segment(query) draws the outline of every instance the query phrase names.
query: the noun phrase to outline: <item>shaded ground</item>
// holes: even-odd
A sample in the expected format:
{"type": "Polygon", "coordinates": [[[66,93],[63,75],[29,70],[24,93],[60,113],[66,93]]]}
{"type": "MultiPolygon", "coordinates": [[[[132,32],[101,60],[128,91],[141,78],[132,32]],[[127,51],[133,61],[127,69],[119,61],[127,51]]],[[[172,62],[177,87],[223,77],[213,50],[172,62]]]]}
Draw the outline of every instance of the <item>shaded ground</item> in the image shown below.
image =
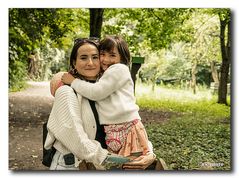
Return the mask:
{"type": "MultiPolygon", "coordinates": [[[[42,156],[42,125],[48,118],[52,105],[54,99],[51,95],[49,89],[49,82],[29,82],[29,88],[23,91],[14,93],[9,93],[9,169],[14,170],[47,170],[47,168],[41,164],[42,156]]],[[[143,122],[163,122],[171,117],[171,113],[166,113],[145,110],[141,110],[140,114],[143,119],[143,122]]]]}

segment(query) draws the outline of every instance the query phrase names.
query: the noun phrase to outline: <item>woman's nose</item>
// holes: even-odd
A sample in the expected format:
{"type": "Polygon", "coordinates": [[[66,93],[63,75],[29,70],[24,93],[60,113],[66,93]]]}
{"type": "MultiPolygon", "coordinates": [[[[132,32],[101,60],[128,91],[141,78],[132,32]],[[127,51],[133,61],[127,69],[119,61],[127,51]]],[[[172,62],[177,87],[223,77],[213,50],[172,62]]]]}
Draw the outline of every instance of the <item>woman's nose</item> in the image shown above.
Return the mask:
{"type": "Polygon", "coordinates": [[[93,65],[93,59],[91,57],[88,61],[88,65],[93,65]]]}

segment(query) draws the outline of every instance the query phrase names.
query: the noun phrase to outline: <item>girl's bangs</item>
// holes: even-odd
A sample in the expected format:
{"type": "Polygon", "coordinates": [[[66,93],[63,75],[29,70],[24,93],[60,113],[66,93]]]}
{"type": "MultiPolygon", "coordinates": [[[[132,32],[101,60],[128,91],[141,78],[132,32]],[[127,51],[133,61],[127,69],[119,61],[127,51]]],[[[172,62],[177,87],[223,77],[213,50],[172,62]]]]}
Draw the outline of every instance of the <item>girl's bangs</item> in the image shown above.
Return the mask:
{"type": "Polygon", "coordinates": [[[112,52],[113,51],[115,46],[116,46],[116,44],[112,39],[108,38],[104,39],[102,42],[101,40],[100,47],[100,51],[112,52]]]}

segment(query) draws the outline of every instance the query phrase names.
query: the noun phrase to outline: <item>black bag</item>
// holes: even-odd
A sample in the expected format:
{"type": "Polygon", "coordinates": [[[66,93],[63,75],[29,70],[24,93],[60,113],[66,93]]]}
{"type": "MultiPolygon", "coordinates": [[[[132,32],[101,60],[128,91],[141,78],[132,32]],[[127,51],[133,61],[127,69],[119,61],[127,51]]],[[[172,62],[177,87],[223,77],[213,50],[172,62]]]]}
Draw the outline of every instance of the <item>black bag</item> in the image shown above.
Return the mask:
{"type": "Polygon", "coordinates": [[[47,122],[43,124],[43,157],[42,164],[48,167],[50,167],[53,157],[56,151],[57,150],[53,147],[52,147],[49,149],[48,150],[44,148],[44,146],[48,132],[47,127],[47,122]]]}

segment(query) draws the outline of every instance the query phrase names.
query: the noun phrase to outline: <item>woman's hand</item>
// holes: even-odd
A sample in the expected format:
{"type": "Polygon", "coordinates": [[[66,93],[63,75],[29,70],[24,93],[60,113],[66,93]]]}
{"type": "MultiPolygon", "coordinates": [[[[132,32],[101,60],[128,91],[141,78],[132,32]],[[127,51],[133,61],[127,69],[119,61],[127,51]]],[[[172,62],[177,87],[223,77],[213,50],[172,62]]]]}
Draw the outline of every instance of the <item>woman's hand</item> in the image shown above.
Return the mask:
{"type": "Polygon", "coordinates": [[[71,85],[71,84],[75,78],[70,74],[68,73],[64,73],[62,76],[61,81],[65,84],[71,85]]]}
{"type": "Polygon", "coordinates": [[[145,155],[143,155],[138,157],[132,161],[124,164],[123,167],[123,169],[140,170],[145,169],[155,161],[156,157],[154,153],[149,153],[145,155]]]}

